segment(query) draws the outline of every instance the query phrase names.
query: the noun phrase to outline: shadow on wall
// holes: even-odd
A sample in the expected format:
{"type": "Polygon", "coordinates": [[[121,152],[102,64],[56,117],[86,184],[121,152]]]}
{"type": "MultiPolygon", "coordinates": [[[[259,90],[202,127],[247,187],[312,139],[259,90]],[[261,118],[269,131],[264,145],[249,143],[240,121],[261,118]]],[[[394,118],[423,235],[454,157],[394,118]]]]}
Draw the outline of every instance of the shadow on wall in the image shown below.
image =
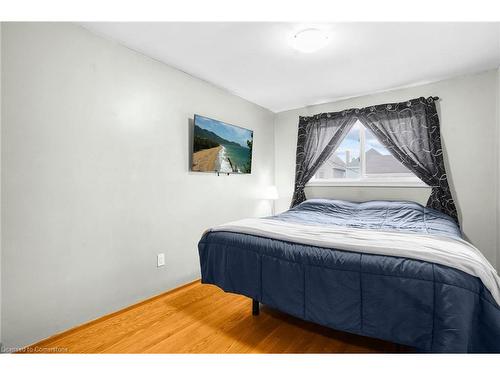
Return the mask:
{"type": "Polygon", "coordinates": [[[188,164],[187,168],[188,172],[191,172],[192,161],[193,153],[193,147],[194,127],[194,118],[188,118],[188,145],[187,149],[189,153],[187,160],[188,160],[188,164]]]}

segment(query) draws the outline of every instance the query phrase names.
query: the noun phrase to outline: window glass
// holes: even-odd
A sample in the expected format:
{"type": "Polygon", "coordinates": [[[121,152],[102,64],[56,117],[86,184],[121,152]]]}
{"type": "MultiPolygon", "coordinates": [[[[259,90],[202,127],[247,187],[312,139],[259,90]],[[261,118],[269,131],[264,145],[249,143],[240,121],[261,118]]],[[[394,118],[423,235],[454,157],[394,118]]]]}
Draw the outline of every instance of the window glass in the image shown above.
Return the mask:
{"type": "Polygon", "coordinates": [[[411,177],[415,175],[403,165],[391,154],[387,148],[382,145],[371,131],[365,128],[365,157],[366,169],[365,173],[367,176],[396,177],[411,177]]]}
{"type": "Polygon", "coordinates": [[[360,178],[360,125],[358,121],[346,136],[336,151],[332,155],[318,170],[315,177],[319,179],[332,179],[355,178],[360,178]]]}
{"type": "Polygon", "coordinates": [[[337,149],[332,155],[318,170],[312,180],[339,180],[372,181],[377,180],[396,181],[420,182],[420,180],[409,170],[400,163],[389,151],[386,147],[382,145],[371,131],[367,129],[358,121],[357,121],[343,140],[337,149]]]}

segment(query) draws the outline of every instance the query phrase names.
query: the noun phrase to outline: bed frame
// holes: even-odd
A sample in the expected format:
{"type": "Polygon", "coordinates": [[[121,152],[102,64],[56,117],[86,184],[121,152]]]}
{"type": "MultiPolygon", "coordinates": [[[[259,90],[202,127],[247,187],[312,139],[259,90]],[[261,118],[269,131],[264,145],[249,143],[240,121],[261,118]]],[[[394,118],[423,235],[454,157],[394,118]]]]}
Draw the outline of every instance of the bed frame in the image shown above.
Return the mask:
{"type": "Polygon", "coordinates": [[[260,311],[260,304],[258,300],[252,299],[252,315],[256,316],[259,315],[260,311]]]}

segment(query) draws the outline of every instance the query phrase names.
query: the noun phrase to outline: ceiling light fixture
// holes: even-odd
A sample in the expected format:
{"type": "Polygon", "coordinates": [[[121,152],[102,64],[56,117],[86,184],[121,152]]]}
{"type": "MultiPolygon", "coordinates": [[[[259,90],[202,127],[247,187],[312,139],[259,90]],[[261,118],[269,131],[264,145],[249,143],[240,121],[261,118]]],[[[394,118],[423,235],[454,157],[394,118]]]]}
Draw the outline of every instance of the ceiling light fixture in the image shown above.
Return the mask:
{"type": "Polygon", "coordinates": [[[327,33],[321,30],[312,28],[303,30],[295,34],[291,39],[291,44],[293,48],[301,52],[306,53],[311,53],[316,51],[324,47],[328,44],[329,39],[327,33]]]}

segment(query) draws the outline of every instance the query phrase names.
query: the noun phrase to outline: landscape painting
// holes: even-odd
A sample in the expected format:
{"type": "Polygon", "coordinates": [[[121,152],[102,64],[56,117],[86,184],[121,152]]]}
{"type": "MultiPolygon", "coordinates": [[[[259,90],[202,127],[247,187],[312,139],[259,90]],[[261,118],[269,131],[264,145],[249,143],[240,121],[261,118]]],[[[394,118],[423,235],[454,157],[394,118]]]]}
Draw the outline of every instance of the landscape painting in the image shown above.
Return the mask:
{"type": "Polygon", "coordinates": [[[236,173],[251,173],[252,152],[253,142],[253,131],[199,115],[195,115],[194,119],[192,171],[209,172],[236,173]]]}

